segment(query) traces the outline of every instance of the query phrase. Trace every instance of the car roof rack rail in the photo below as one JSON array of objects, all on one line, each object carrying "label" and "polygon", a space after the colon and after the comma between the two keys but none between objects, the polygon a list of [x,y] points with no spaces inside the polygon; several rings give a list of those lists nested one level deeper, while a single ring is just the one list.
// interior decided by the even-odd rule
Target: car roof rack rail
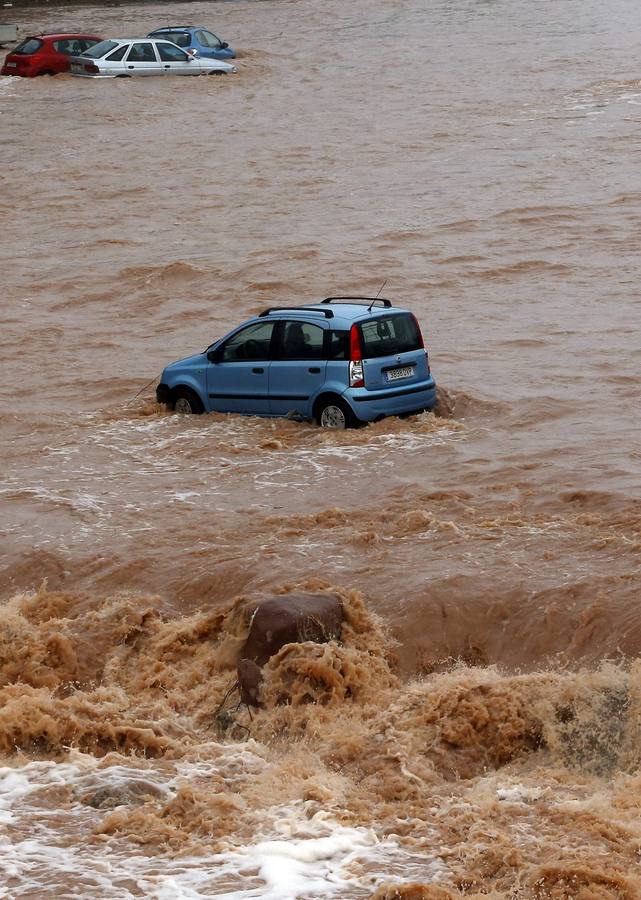
[{"label": "car roof rack rail", "polygon": [[372,297],[356,295],[354,296],[334,296],[325,298],[322,302],[324,304],[330,304],[334,302],[339,303],[350,303],[358,300],[361,303],[367,302],[372,307],[375,303],[380,304],[386,308],[391,308],[393,304],[389,299],[381,297]]},{"label": "car roof rack rail", "polygon": [[326,318],[334,318],[334,313],[330,310],[322,310],[307,306],[281,306],[277,307],[273,307],[263,310],[259,315],[259,317],[264,317],[273,312],[286,311],[301,311],[312,314],[317,314],[322,315]]}]

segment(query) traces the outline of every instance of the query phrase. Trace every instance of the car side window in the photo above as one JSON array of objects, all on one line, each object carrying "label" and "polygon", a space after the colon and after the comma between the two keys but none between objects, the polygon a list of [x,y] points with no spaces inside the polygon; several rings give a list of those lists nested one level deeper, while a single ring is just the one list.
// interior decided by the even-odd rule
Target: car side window
[{"label": "car side window", "polygon": [[203,46],[215,49],[221,48],[222,43],[216,35],[207,31],[200,30],[196,32],[196,37],[200,44]]},{"label": "car side window", "polygon": [[332,331],[328,332],[327,357],[330,360],[345,360],[349,358],[349,331]]},{"label": "car side window", "polygon": [[289,360],[316,360],[323,358],[324,330],[316,325],[303,322],[290,321],[283,323],[283,332],[279,358]]},{"label": "car side window", "polygon": [[165,62],[185,62],[189,60],[189,55],[179,48],[167,43],[158,44],[157,47],[161,60]]},{"label": "car side window", "polygon": [[221,362],[231,362],[251,360],[269,360],[271,339],[274,327],[274,322],[260,322],[243,329],[227,340],[222,349]]},{"label": "car side window", "polygon": [[168,41],[181,47],[189,47],[191,40],[189,33],[179,32],[156,32],[151,35],[158,39],[162,39]]},{"label": "car side window", "polygon": [[157,62],[154,50],[153,44],[149,43],[134,43],[132,46],[127,58],[127,62]]},{"label": "car side window", "polygon": [[107,57],[108,60],[113,61],[118,61],[122,60],[124,56],[127,49],[127,45],[123,45],[117,49]]}]

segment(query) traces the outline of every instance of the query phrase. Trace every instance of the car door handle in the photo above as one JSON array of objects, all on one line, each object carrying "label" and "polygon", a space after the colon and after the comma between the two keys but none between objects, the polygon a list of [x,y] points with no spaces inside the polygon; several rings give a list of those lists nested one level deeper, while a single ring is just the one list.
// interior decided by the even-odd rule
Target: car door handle
[{"label": "car door handle", "polygon": [[316,367],[312,367],[308,369],[309,373],[316,374],[320,373],[321,369]]},{"label": "car door handle", "polygon": [[129,65],[128,68],[130,69],[134,69],[134,66],[133,65]]},{"label": "car door handle", "polygon": [[252,371],[253,374],[263,374],[264,372],[264,368],[263,368],[257,367],[259,368],[253,368]]},{"label": "car door handle", "polygon": [[169,65],[165,65],[164,68],[166,69],[170,69],[170,66]]}]

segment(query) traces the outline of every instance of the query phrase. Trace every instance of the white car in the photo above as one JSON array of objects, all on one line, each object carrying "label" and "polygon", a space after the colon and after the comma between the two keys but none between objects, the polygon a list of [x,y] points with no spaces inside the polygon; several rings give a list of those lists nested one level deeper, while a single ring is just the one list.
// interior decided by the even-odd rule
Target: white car
[{"label": "white car", "polygon": [[235,73],[237,69],[234,65],[220,60],[201,57],[193,53],[187,52],[168,40],[145,38],[103,40],[91,47],[79,56],[70,59],[70,71],[72,75],[84,77],[122,77],[160,75],[193,75]]}]

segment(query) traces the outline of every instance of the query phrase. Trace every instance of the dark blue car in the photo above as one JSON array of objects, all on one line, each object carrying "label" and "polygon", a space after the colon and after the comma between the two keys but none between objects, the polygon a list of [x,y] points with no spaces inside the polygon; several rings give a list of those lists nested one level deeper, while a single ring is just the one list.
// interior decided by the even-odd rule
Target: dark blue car
[{"label": "dark blue car", "polygon": [[148,37],[165,39],[172,42],[185,50],[196,52],[199,56],[217,59],[224,59],[235,58],[236,54],[234,49],[226,42],[222,40],[212,32],[202,27],[196,26],[167,26],[151,32]]}]

